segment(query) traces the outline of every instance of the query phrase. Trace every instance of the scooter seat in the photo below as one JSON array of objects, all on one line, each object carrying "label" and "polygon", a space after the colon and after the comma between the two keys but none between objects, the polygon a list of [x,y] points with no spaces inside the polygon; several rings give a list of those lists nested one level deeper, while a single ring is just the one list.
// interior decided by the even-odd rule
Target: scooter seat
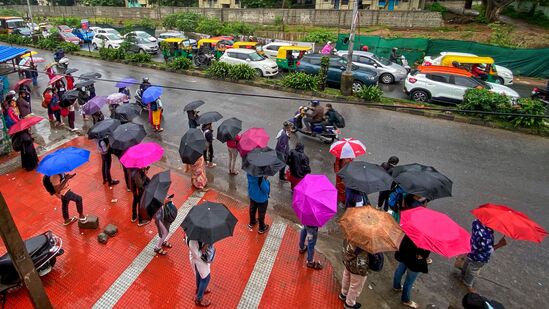
[{"label": "scooter seat", "polygon": [[[47,245],[48,241],[46,236],[42,234],[37,236],[36,236],[29,239],[25,241],[25,245],[28,253],[32,257],[34,253],[39,250],[46,245]],[[7,253],[0,257],[0,268],[8,266],[12,264],[11,256]]]}]

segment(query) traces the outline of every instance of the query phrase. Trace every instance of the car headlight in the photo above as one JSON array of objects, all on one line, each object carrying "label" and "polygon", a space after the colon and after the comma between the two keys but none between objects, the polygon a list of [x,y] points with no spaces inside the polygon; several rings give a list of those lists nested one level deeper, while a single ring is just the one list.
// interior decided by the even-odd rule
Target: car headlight
[{"label": "car headlight", "polygon": [[369,76],[368,79],[371,80],[376,80],[377,77],[375,76]]}]

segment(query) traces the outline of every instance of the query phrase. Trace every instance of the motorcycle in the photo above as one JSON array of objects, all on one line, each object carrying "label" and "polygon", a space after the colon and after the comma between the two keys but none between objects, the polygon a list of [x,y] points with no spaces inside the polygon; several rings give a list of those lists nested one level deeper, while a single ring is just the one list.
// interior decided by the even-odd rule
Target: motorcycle
[{"label": "motorcycle", "polygon": [[[24,241],[27,250],[39,275],[40,276],[44,276],[50,272],[56,263],[56,258],[64,253],[62,246],[62,239],[54,234],[50,231],[31,238]],[[9,289],[21,286],[21,280],[9,254],[7,253],[0,257],[0,293],[2,296],[2,302],[5,302],[6,295]]]},{"label": "motorcycle", "polygon": [[144,104],[142,101],[142,95],[143,91],[141,89],[137,89],[134,97],[136,101],[136,104],[142,108],[144,110],[148,110],[148,105]]},{"label": "motorcycle", "polygon": [[289,120],[292,125],[292,133],[299,132],[305,135],[317,138],[321,141],[327,144],[332,143],[339,139],[340,130],[333,126],[329,126],[322,123],[311,123],[311,132],[305,131],[303,127],[303,119],[309,107],[300,106],[294,117]]},{"label": "motorcycle", "polygon": [[546,107],[549,106],[549,91],[539,88],[538,89],[537,87],[532,90],[531,97],[533,99],[537,99],[543,102],[546,106]]}]

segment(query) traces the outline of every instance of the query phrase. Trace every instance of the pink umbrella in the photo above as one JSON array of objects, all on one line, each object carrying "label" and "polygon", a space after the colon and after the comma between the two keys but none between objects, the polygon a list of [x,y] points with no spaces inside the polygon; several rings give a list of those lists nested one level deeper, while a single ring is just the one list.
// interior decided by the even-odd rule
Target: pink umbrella
[{"label": "pink umbrella", "polygon": [[122,93],[113,93],[107,97],[107,103],[110,104],[121,104],[128,100],[128,98],[126,94]]},{"label": "pink umbrella", "polygon": [[148,166],[162,158],[164,152],[163,148],[159,145],[151,142],[141,143],[133,146],[127,149],[122,157],[121,156],[120,162],[127,168],[143,168]]},{"label": "pink umbrella", "polygon": [[249,152],[256,148],[263,148],[267,146],[269,140],[269,136],[263,128],[250,128],[243,133],[240,140],[238,144],[238,149],[241,155],[241,156],[245,156]]},{"label": "pink umbrella", "polygon": [[292,206],[301,223],[305,225],[321,227],[333,217],[337,211],[337,191],[335,187],[325,175],[317,175],[309,174],[304,177],[294,189]]},{"label": "pink umbrella", "polygon": [[470,252],[470,234],[445,214],[423,207],[418,207],[413,209],[402,211],[401,215],[400,224],[406,235],[420,248],[432,251],[448,258]]}]

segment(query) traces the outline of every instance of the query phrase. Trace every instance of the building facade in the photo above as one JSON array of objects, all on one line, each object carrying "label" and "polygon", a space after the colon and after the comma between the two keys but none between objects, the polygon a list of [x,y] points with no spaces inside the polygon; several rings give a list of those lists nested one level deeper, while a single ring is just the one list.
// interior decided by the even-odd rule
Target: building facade
[{"label": "building facade", "polygon": [[199,0],[199,8],[240,8],[240,0]]},{"label": "building facade", "polygon": [[355,1],[359,1],[359,9],[374,10],[401,11],[422,10],[425,5],[425,0],[316,0],[315,9],[329,9],[352,10]]},{"label": "building facade", "polygon": [[132,8],[134,7],[138,7],[136,8],[142,7],[147,8],[145,7],[150,7],[148,0],[126,0],[126,7]]}]

